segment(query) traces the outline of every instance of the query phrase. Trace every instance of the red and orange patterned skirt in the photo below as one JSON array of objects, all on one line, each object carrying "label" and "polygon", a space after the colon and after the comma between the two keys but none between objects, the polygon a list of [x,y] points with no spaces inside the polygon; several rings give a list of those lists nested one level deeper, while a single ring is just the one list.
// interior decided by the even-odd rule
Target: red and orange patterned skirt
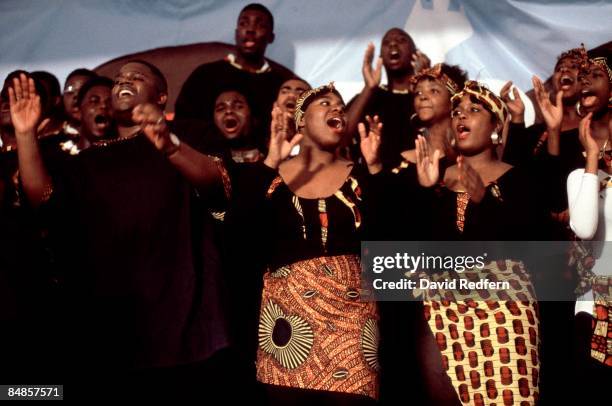
[{"label": "red and orange patterned skirt", "polygon": [[367,396],[377,400],[378,394],[378,314],[375,302],[361,300],[361,269],[358,255],[345,255],[318,258],[297,262],[265,274],[259,328],[259,345],[257,357],[257,378],[261,383],[304,389],[339,392]]}]

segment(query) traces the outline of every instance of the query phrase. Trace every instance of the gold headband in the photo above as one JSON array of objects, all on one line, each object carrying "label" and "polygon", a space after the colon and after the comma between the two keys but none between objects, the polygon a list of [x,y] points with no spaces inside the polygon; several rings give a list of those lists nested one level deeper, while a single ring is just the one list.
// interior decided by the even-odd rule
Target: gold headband
[{"label": "gold headband", "polygon": [[334,83],[333,81],[328,84],[303,92],[298,99],[296,103],[295,111],[294,116],[296,129],[297,131],[300,122],[310,101],[316,96],[321,93],[328,93],[332,92],[339,95],[338,91],[334,88]]},{"label": "gold headband", "polygon": [[410,80],[411,86],[413,91],[419,81],[426,77],[441,81],[445,85],[449,92],[451,96],[452,96],[460,91],[459,86],[442,71],[442,64],[438,63],[432,67],[421,70],[418,74],[414,75]]},{"label": "gold headband", "polygon": [[504,124],[509,115],[509,111],[505,102],[486,87],[487,86],[482,85],[475,81],[467,81],[463,90],[451,97],[451,103],[462,98],[465,95],[473,96],[490,110],[496,117],[499,123]]}]

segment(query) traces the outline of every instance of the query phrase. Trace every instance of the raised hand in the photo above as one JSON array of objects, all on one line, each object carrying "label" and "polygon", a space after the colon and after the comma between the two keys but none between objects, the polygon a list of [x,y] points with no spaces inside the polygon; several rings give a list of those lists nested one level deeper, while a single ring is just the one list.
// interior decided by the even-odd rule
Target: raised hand
[{"label": "raised hand", "polygon": [[413,68],[413,70],[415,74],[419,72],[424,69],[430,68],[431,66],[431,62],[429,58],[425,54],[418,50],[412,55],[412,57],[411,64]]},{"label": "raised hand", "polygon": [[[513,85],[512,81],[508,81],[502,88],[500,92],[500,97],[506,104],[511,114],[511,121],[514,123],[524,123],[524,116],[525,106],[521,98],[517,88],[512,86]],[[512,87],[513,98],[510,98],[510,90]]]},{"label": "raised hand", "polygon": [[368,167],[369,172],[373,174],[378,172],[382,169],[382,165],[380,161],[379,150],[380,147],[383,124],[377,115],[372,118],[368,115],[366,115],[366,120],[370,131],[366,132],[366,126],[362,121],[358,125],[358,129],[360,136],[360,146],[362,154]]},{"label": "raised hand", "polygon": [[549,132],[560,132],[563,115],[563,106],[562,101],[563,95],[563,91],[557,92],[555,103],[553,104],[550,99],[550,94],[545,89],[541,81],[537,76],[533,76],[532,81],[534,88],[535,97],[548,128]]},{"label": "raised hand", "polygon": [[272,113],[272,117],[270,131],[270,142],[267,156],[264,162],[267,166],[276,169],[282,161],[289,157],[291,151],[302,139],[304,135],[297,133],[288,141],[288,127],[290,124],[290,116],[281,110],[279,106],[275,104]]},{"label": "raised hand", "polygon": [[598,157],[600,148],[595,139],[593,138],[591,129],[592,113],[588,113],[585,117],[581,119],[579,126],[579,138],[581,143],[584,148],[587,155],[587,159],[594,156]]},{"label": "raised hand", "polygon": [[486,189],[480,175],[465,161],[463,156],[459,156],[457,159],[458,169],[458,180],[463,186],[465,190],[469,195],[471,200],[478,203],[483,199]]},{"label": "raised hand", "polygon": [[134,123],[139,125],[146,136],[154,145],[157,149],[167,155],[171,154],[177,150],[177,146],[173,144],[170,138],[170,132],[163,115],[163,111],[157,105],[150,103],[136,105],[132,112],[132,119]]},{"label": "raised hand", "polygon": [[37,94],[33,78],[28,78],[23,72],[18,78],[13,78],[13,86],[8,88],[9,97],[11,120],[17,137],[26,134],[34,134],[36,128],[41,116],[41,109],[40,96]]},{"label": "raised hand", "polygon": [[382,72],[382,58],[378,57],[376,61],[376,65],[374,69],[372,68],[372,64],[374,57],[375,48],[374,44],[370,42],[367,47],[364,57],[362,69],[363,78],[367,88],[373,89],[379,86],[381,80]]},{"label": "raised hand", "polygon": [[417,172],[419,183],[425,187],[431,187],[438,181],[439,175],[439,161],[441,152],[437,149],[431,153],[429,144],[425,137],[419,135],[415,141],[416,149]]}]

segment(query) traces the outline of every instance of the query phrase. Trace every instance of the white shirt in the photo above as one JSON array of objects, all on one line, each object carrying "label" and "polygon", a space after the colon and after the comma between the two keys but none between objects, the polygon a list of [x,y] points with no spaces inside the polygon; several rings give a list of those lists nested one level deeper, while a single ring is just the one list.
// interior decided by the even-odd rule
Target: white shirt
[{"label": "white shirt", "polygon": [[[576,169],[568,176],[567,187],[571,228],[577,236],[583,240],[587,240],[595,259],[595,264],[592,270],[595,275],[607,275],[612,276],[612,245],[605,246],[604,241],[612,241],[612,181],[609,174],[600,170],[597,175],[584,172],[584,169]],[[593,292],[589,291],[579,298],[576,304],[575,313],[582,311],[592,314],[593,310]]]}]

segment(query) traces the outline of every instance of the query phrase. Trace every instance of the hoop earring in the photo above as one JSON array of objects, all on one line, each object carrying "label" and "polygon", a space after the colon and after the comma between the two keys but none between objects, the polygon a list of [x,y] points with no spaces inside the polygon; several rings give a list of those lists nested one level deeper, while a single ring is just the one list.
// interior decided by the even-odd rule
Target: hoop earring
[{"label": "hoop earring", "polygon": [[580,117],[584,117],[584,115],[582,111],[581,110],[581,105],[580,101],[578,101],[575,106],[576,111],[577,113]]}]

